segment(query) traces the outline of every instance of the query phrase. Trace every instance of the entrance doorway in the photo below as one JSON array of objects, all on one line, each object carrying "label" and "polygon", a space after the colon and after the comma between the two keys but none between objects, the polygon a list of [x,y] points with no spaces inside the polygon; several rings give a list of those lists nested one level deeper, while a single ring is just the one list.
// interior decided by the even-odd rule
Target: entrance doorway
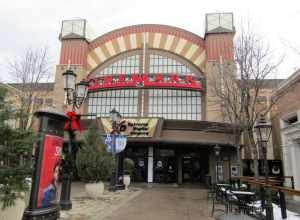
[{"label": "entrance doorway", "polygon": [[204,182],[205,175],[207,175],[209,171],[208,163],[208,159],[207,158],[193,157],[189,156],[185,156],[182,160],[182,172],[183,182],[189,183]]},{"label": "entrance doorway", "polygon": [[147,182],[147,178],[148,160],[148,151],[147,147],[135,147],[127,146],[125,152],[125,157],[127,157],[133,160],[134,162],[135,167],[132,178],[132,181],[137,182]]},{"label": "entrance doorway", "polygon": [[173,183],[177,182],[177,167],[175,153],[174,149],[157,149],[155,153],[154,162],[154,168],[153,166],[154,172],[154,182],[159,183]]}]

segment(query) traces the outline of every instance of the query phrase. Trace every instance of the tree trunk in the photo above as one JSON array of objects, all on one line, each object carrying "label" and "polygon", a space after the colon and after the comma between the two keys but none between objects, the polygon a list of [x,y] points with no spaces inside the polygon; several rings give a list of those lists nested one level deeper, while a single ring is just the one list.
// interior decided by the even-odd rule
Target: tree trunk
[{"label": "tree trunk", "polygon": [[251,129],[252,130],[248,130],[248,135],[251,149],[253,157],[254,171],[254,175],[255,179],[258,179],[259,175],[258,168],[258,153],[256,145],[253,134],[253,130]]}]

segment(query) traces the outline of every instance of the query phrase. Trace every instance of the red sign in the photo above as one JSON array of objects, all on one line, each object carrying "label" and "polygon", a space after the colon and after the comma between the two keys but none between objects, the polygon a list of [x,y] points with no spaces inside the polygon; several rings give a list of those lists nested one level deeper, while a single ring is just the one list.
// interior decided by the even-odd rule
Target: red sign
[{"label": "red sign", "polygon": [[92,91],[104,89],[125,88],[136,88],[134,87],[143,88],[174,88],[191,89],[203,91],[202,85],[199,79],[192,75],[167,74],[132,74],[130,75],[121,74],[117,75],[110,75],[97,78],[90,79],[89,91]]},{"label": "red sign", "polygon": [[44,148],[40,178],[38,198],[38,207],[44,207],[42,208],[48,207],[54,202],[56,202],[57,198],[57,187],[59,171],[59,167],[61,159],[62,148],[64,140],[62,137],[50,135],[45,135]]}]

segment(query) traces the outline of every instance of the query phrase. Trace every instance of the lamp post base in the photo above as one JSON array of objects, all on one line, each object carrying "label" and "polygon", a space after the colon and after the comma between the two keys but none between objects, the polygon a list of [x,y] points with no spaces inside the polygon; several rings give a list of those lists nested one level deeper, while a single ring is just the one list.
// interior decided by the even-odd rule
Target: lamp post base
[{"label": "lamp post base", "polygon": [[55,220],[59,219],[60,215],[59,209],[58,205],[55,205],[48,208],[43,208],[32,210],[25,209],[22,219],[23,220]]},{"label": "lamp post base", "polygon": [[116,184],[118,185],[110,186],[109,191],[114,191],[125,190],[125,185],[123,184]]},{"label": "lamp post base", "polygon": [[266,212],[266,220],[274,220],[273,212],[273,208],[272,205],[267,205],[265,206]]},{"label": "lamp post base", "polygon": [[271,190],[270,189],[266,189],[267,198],[266,201],[265,205],[266,213],[266,220],[274,220],[273,210],[271,194]]},{"label": "lamp post base", "polygon": [[72,184],[71,174],[65,174],[62,179],[61,194],[59,203],[61,210],[68,210],[72,209],[72,202],[70,198],[71,192],[71,182]]},{"label": "lamp post base", "polygon": [[68,210],[72,209],[72,203],[69,199],[69,201],[60,201],[59,205],[60,205],[61,210]]}]

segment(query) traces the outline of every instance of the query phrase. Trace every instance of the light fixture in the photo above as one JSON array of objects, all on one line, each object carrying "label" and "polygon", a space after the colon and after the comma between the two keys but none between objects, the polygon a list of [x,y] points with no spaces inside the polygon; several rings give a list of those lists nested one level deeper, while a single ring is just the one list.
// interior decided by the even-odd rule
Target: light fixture
[{"label": "light fixture", "polygon": [[79,109],[85,98],[87,97],[89,82],[85,81],[84,80],[76,84],[76,79],[77,75],[70,69],[67,70],[67,71],[62,74],[64,79],[64,89],[66,94],[67,102],[68,105],[72,105],[72,108],[75,109],[75,108]]},{"label": "light fixture", "polygon": [[257,142],[260,143],[266,143],[268,142],[271,135],[272,127],[271,123],[266,121],[265,117],[261,116],[260,116],[254,127],[256,134],[257,138]]},{"label": "light fixture", "polygon": [[220,154],[221,149],[219,145],[215,145],[214,149],[216,157],[217,155],[217,158]]},{"label": "light fixture", "polygon": [[81,106],[82,103],[87,96],[89,83],[85,81],[82,81],[78,83],[77,82],[75,91],[76,93],[76,104],[78,107]]},{"label": "light fixture", "polygon": [[72,70],[68,69],[67,71],[62,74],[64,78],[64,90],[68,92],[71,92],[75,90],[76,76],[77,76]]},{"label": "light fixture", "polygon": [[119,112],[115,110],[117,109],[113,108],[110,112],[111,117],[112,121],[112,122],[116,123],[120,123],[119,122],[121,118],[121,116]]}]

